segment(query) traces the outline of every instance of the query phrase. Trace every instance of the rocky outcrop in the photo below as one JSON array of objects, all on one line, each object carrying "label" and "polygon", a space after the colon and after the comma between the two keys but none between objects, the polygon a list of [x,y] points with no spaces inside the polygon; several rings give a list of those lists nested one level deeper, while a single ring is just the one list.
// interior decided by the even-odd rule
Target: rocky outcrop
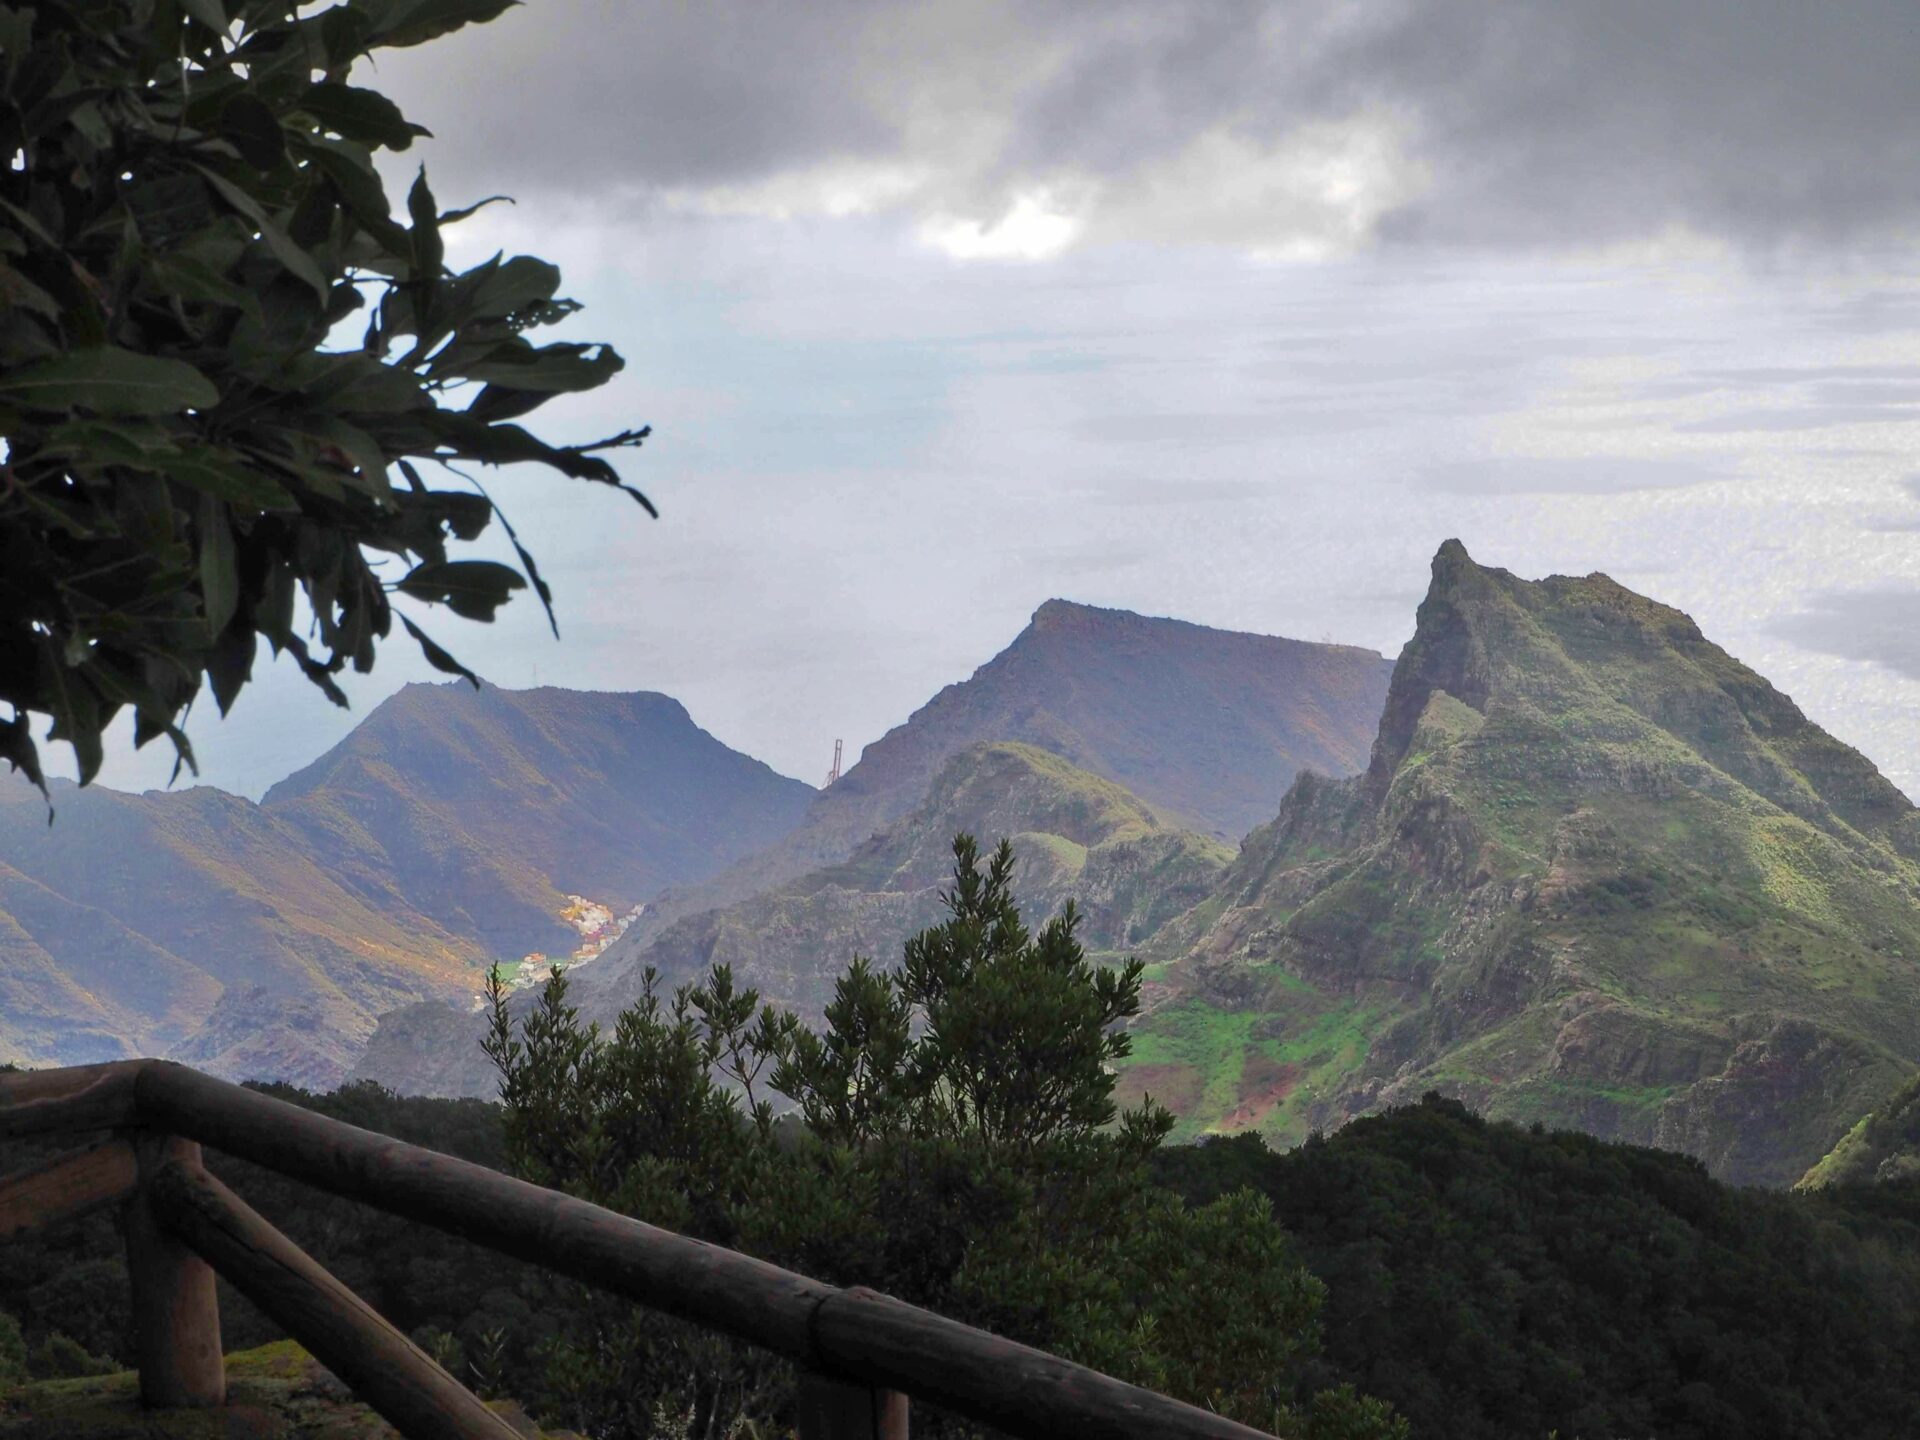
[{"label": "rocky outcrop", "polygon": [[[1437,554],[1416,634],[1396,667],[1368,771],[1356,781],[1299,780],[1271,824],[1252,834],[1213,897],[1161,932],[1168,993],[1136,1029],[1141,1064],[1167,1066],[1175,1053],[1203,1056],[1205,1068],[1292,1063],[1299,1080],[1258,1122],[1280,1140],[1436,1089],[1497,1114],[1689,1150],[1730,1180],[1789,1183],[1920,1064],[1920,870],[1910,858],[1915,809],[1860,755],[1821,732],[1783,695],[1709,642],[1689,618],[1597,575],[1530,582],[1476,564],[1455,541]],[[1217,1083],[1200,1089],[1182,1121],[1190,1132],[1246,1112]]]}]

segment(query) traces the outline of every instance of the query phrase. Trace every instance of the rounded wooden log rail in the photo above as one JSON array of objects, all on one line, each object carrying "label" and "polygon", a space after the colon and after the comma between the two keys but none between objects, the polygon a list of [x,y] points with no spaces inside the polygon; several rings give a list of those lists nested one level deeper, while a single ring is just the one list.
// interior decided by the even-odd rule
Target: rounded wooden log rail
[{"label": "rounded wooden log rail", "polygon": [[163,1224],[153,1203],[156,1181],[165,1168],[181,1164],[200,1168],[201,1146],[177,1134],[136,1129],[130,1135],[137,1161],[136,1189],[122,1216],[133,1313],[133,1338],[143,1404],[158,1409],[220,1405],[225,1399],[225,1372],[214,1271],[206,1260]]},{"label": "rounded wooden log rail", "polygon": [[0,1178],[0,1242],[41,1226],[77,1217],[102,1206],[123,1200],[134,1191],[137,1171],[134,1148],[126,1139],[113,1139],[84,1150],[57,1156],[40,1165]]},{"label": "rounded wooden log rail", "polygon": [[134,1083],[149,1061],[127,1061],[96,1065],[0,1074],[0,1137],[118,1128],[131,1122],[134,1109]]},{"label": "rounded wooden log rail", "polygon": [[166,1061],[130,1062],[139,1120],[341,1195],[428,1225],[793,1358],[807,1369],[928,1400],[1014,1435],[1042,1440],[1261,1440],[1264,1432],[865,1289],[839,1289],[730,1250],[700,1242],[449,1156],[390,1139]]},{"label": "rounded wooden log rail", "polygon": [[373,1309],[204,1170],[174,1162],[161,1167],[150,1185],[150,1201],[159,1220],[404,1435],[447,1440],[515,1440],[515,1431]]}]

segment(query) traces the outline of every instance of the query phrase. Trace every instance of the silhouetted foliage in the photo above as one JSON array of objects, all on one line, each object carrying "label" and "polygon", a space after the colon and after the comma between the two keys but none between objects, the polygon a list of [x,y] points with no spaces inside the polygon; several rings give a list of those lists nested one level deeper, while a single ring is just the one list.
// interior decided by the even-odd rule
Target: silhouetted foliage
[{"label": "silhouetted foliage", "polygon": [[[38,0],[0,9],[0,219],[0,703],[0,755],[44,786],[30,716],[51,716],[49,736],[72,745],[83,784],[102,764],[102,728],[124,707],[134,710],[137,745],[164,733],[192,764],[179,717],[205,683],[223,714],[249,680],[259,638],[288,653],[330,698],[345,703],[334,676],[348,665],[367,671],[397,616],[436,668],[474,677],[389,603],[390,591],[481,621],[528,582],[551,613],[549,588],[507,525],[521,567],[452,556],[498,514],[477,481],[435,489],[416,465],[532,463],[629,491],[600,452],[641,442],[644,429],[577,446],[548,444],[514,422],[558,394],[603,385],[623,364],[606,345],[530,342],[526,333],[574,313],[553,266],[532,256],[496,257],[458,275],[446,267],[441,229],[472,210],[441,211],[422,170],[396,220],[372,158],[426,133],[380,93],[348,80],[378,50],[418,44],[505,11],[512,0],[347,0],[318,11],[282,0],[157,0],[127,5]],[[359,342],[331,348],[340,325],[364,306],[369,315]]]},{"label": "silhouetted foliage", "polygon": [[[1148,1171],[1200,1207],[1249,1186],[1265,1193],[1292,1237],[1287,1249],[1325,1284],[1322,1353],[1299,1357],[1295,1394],[1314,1394],[1315,1440],[1377,1434],[1377,1411],[1360,1410],[1359,1429],[1338,1427],[1362,1401],[1342,1384],[1394,1401],[1420,1437],[1600,1440],[1604,1437],[1909,1436],[1920,1432],[1920,1372],[1910,1362],[1920,1330],[1920,1185],[1907,1181],[1800,1194],[1735,1189],[1715,1182],[1687,1157],[1478,1120],[1451,1102],[1432,1101],[1362,1121],[1282,1155],[1249,1136],[1153,1150]],[[557,1412],[575,1387],[606,1378],[564,1363],[580,1331],[580,1292],[499,1256],[213,1155],[213,1166],[267,1215],[470,1381],[491,1383]],[[84,1352],[127,1361],[128,1302],[114,1217],[103,1215],[0,1246],[0,1313],[19,1318],[20,1341],[0,1317],[0,1372],[17,1374],[60,1333]],[[364,1126],[499,1166],[506,1159],[500,1108],[478,1102],[400,1099],[365,1085],[324,1096],[271,1092]],[[230,1348],[279,1337],[241,1298],[223,1291],[223,1317]],[[961,1192],[932,1209],[918,1237],[948,1236],[983,1198]],[[608,1338],[659,1338],[634,1311],[612,1306],[598,1317],[631,1324]],[[1213,1317],[1205,1273],[1187,1294],[1193,1325]],[[908,1285],[957,1267],[945,1250],[908,1275]],[[11,1141],[0,1149],[2,1171],[47,1148]],[[698,1358],[718,1368],[735,1357],[718,1344]],[[774,1124],[779,1143],[802,1144],[790,1121]],[[894,1244],[891,1263],[908,1269],[906,1245]],[[1236,1224],[1232,1207],[1212,1210],[1220,1225]],[[1251,1211],[1256,1239],[1271,1222]]]}]

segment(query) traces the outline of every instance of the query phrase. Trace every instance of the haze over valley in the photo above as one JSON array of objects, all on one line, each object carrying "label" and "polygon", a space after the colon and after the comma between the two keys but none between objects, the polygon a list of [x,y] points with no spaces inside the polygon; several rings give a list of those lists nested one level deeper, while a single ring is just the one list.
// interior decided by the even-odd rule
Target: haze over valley
[{"label": "haze over valley", "polygon": [[223,1074],[328,1087],[351,1076],[407,1094],[493,1095],[478,996],[497,966],[524,1013],[553,964],[574,969],[573,1004],[608,1027],[653,970],[666,992],[723,965],[778,1005],[817,1019],[854,956],[889,962],[907,937],[939,920],[956,833],[1014,842],[1019,895],[1038,920],[1074,898],[1091,952],[1149,961],[1147,999],[1120,1087],[1172,1107],[1185,1136],[1253,1130],[1283,1144],[1434,1089],[1489,1112],[1686,1150],[1732,1180],[1792,1183],[1920,1071],[1920,817],[1899,790],[1676,612],[1599,576],[1529,582],[1479,565],[1452,540],[1440,549],[1412,642],[1395,663],[1362,648],[1244,635],[1052,599],[1001,653],[930,699],[823,790],[784,777],[712,739],[668,696],[411,686],[383,704],[342,744],[251,802],[204,787],[139,796],[61,789],[51,828],[36,795],[13,786],[5,813],[10,1061],[44,1064],[166,1052]]}]

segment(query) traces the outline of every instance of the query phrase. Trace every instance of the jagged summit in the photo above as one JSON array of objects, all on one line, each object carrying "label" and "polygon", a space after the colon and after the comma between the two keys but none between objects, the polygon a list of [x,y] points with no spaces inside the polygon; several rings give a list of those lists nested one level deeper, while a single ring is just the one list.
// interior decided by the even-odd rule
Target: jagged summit
[{"label": "jagged summit", "polygon": [[1407,755],[1416,727],[1435,690],[1483,713],[1496,702],[1517,714],[1552,714],[1568,741],[1587,740],[1615,754],[1643,726],[1665,735],[1730,781],[1841,838],[1853,833],[1919,856],[1912,803],[1861,754],[1828,735],[1768,681],[1712,643],[1685,612],[1638,594],[1601,573],[1530,581],[1474,562],[1458,540],[1448,540],[1434,557],[1432,585],[1418,612],[1416,632],[1396,665],[1368,774],[1375,795]]},{"label": "jagged summit", "polygon": [[1224,1006],[1259,1038],[1237,1062],[1288,1078],[1239,1112],[1284,1137],[1435,1087],[1493,1111],[1693,1151],[1736,1180],[1792,1180],[1920,1063],[1920,885],[1915,808],[1856,751],[1827,735],[1771,684],[1705,638],[1691,618],[1598,574],[1531,581],[1477,563],[1453,540],[1434,557],[1433,582],[1394,674],[1367,774],[1351,782],[1297,781],[1273,823],[1250,837],[1218,892],[1166,941],[1186,995],[1147,1022],[1140,1053]]}]

